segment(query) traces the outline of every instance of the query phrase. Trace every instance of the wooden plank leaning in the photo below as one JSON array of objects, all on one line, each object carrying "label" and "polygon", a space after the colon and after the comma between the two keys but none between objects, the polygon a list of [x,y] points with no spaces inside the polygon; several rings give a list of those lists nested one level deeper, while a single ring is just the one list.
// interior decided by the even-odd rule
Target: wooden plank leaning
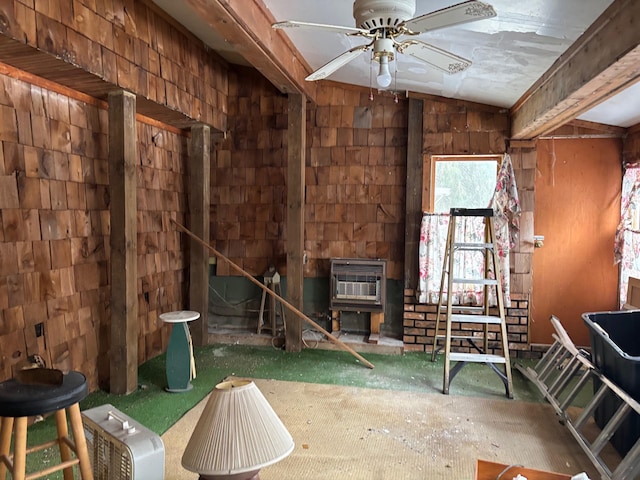
[{"label": "wooden plank leaning", "polygon": [[210,250],[217,257],[225,261],[242,275],[282,303],[286,307],[295,314],[325,335],[332,342],[355,357],[367,367],[373,369],[374,365],[368,361],[354,350],[311,319],[289,302],[262,283],[254,278],[254,277],[221,253],[211,246],[188,229],[176,221],[171,219],[178,229],[182,231],[198,243]]}]

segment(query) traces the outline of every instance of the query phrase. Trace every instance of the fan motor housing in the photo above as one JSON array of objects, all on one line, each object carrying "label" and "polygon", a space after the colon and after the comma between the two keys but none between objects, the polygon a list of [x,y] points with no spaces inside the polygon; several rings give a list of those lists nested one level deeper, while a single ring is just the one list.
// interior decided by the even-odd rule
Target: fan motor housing
[{"label": "fan motor housing", "polygon": [[412,18],[415,13],[415,0],[355,0],[353,6],[353,13],[357,27],[369,30],[376,30],[382,28],[389,28],[394,29],[401,23]]}]

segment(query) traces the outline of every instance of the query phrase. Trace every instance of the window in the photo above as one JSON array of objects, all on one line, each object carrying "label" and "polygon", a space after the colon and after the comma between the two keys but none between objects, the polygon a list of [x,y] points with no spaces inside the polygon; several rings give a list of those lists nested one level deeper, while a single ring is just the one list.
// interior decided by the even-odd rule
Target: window
[{"label": "window", "polygon": [[[508,155],[482,155],[478,156],[428,156],[423,182],[423,207],[424,213],[421,225],[419,248],[419,270],[418,301],[425,303],[438,303],[443,258],[449,221],[449,211],[451,207],[468,208],[486,208],[491,205],[495,210],[496,237],[501,263],[502,286],[506,305],[510,306],[509,265],[509,254],[511,234],[517,235],[517,227],[520,210],[512,163]],[[456,285],[456,291],[444,293],[452,295],[454,304],[481,303],[482,290],[475,284]],[[477,224],[479,217],[467,217],[462,227],[466,241],[473,242],[484,237],[484,226]],[[484,270],[484,257],[464,260],[459,267],[466,271]],[[460,274],[462,278],[475,276]]]},{"label": "window", "polygon": [[487,208],[495,190],[497,172],[502,156],[484,155],[476,156],[430,156],[430,164],[426,170],[428,182],[424,182],[423,189],[429,192],[423,197],[428,201],[427,205],[423,205],[423,210],[435,213],[448,213],[451,207],[468,208]]}]

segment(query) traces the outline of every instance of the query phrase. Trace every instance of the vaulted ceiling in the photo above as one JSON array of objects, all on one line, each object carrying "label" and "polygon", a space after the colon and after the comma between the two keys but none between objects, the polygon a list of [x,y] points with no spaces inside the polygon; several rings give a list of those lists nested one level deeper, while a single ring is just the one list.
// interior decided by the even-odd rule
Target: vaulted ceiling
[{"label": "vaulted ceiling", "polygon": [[[629,127],[640,122],[640,54],[640,1],[631,0],[490,0],[498,15],[493,18],[424,33],[418,39],[473,61],[465,72],[451,75],[432,69],[407,55],[398,55],[392,66],[393,80],[389,89],[399,94],[416,93],[449,97],[509,108],[512,115],[512,138],[528,139],[540,136],[576,118],[601,124]],[[350,48],[364,43],[362,38],[319,30],[292,29],[284,31],[271,29],[271,23],[288,19],[353,27],[352,2],[344,0],[246,0],[233,2],[229,0],[153,0],[164,10],[232,63],[250,64],[259,70],[283,92],[302,92],[313,101],[316,85],[303,79],[313,71]],[[329,80],[373,87],[371,56],[363,55],[330,75]],[[416,0],[416,16],[446,7],[458,2],[447,0]]]}]

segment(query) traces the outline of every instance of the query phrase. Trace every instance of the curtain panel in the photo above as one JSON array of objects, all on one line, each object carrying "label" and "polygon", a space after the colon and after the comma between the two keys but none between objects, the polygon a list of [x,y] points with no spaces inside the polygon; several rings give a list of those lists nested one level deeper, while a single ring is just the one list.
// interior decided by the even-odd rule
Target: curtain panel
[{"label": "curtain panel", "polygon": [[621,197],[621,211],[620,222],[617,228],[614,243],[614,262],[620,264],[620,284],[619,299],[620,309],[625,304],[629,277],[640,278],[640,234],[638,222],[640,211],[640,165],[636,164],[625,165]]},{"label": "curtain panel", "polygon": [[[519,228],[520,206],[512,163],[509,155],[505,155],[499,169],[495,191],[489,206],[493,208],[496,242],[500,261],[501,281],[505,306],[510,306],[510,270],[509,253],[518,240]],[[419,243],[419,282],[417,290],[417,300],[421,303],[438,303],[439,299],[445,250],[449,225],[449,213],[424,213],[421,224]],[[464,278],[484,278],[484,256],[482,252],[465,252],[455,255],[453,276]],[[448,293],[446,283],[443,287],[444,302],[449,294],[453,295],[452,303],[458,305],[484,305],[485,301],[482,286],[471,284],[456,284],[454,291]],[[484,217],[461,217],[456,226],[456,238],[458,242],[473,243],[484,242]],[[496,299],[490,297],[488,301],[490,305],[496,305]],[[488,274],[495,279],[495,271]]]}]

